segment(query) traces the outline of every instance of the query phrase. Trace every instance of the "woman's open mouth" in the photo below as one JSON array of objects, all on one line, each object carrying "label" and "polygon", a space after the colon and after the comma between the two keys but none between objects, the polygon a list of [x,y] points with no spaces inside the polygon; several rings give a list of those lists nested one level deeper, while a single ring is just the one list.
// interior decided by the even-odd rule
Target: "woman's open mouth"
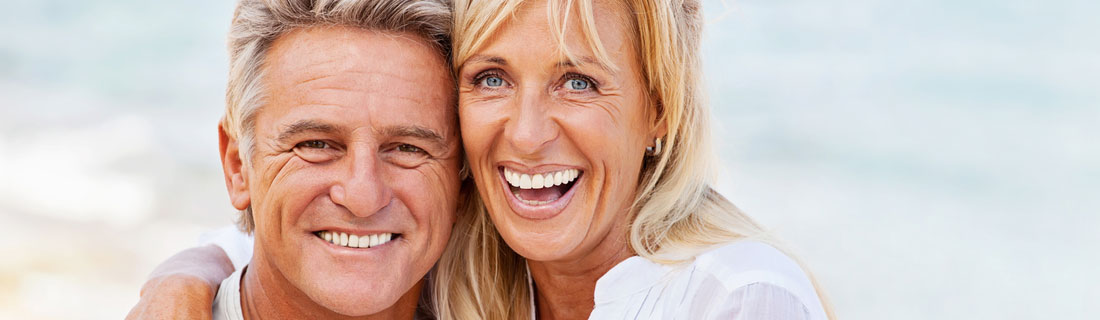
[{"label": "woman's open mouth", "polygon": [[500,172],[513,201],[513,209],[526,218],[537,219],[545,219],[556,215],[568,202],[574,188],[584,171],[576,169],[567,169],[530,174],[518,172],[506,167],[501,167]]}]

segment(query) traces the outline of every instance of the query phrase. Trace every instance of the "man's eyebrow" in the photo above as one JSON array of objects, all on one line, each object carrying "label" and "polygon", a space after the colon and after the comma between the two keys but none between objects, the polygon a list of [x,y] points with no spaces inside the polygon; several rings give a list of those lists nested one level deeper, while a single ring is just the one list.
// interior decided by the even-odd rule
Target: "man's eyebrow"
[{"label": "man's eyebrow", "polygon": [[287,140],[298,134],[306,132],[332,133],[340,131],[340,127],[320,121],[309,119],[297,121],[284,127],[279,134],[277,141],[283,141]]},{"label": "man's eyebrow", "polygon": [[411,125],[401,125],[397,126],[391,126],[383,128],[381,132],[384,136],[391,137],[408,137],[425,140],[438,146],[442,146],[445,145],[445,138],[440,134],[433,130],[426,127]]},{"label": "man's eyebrow", "polygon": [[465,63],[477,63],[482,62],[500,65],[503,66],[507,66],[508,64],[504,58],[496,56],[478,55],[474,55],[469,58]]}]

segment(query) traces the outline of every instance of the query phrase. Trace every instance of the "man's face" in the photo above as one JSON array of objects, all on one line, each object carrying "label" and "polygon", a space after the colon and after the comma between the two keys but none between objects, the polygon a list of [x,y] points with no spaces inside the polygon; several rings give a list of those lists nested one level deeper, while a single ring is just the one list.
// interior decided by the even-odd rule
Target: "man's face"
[{"label": "man's face", "polygon": [[[251,168],[246,168],[244,175],[256,224],[256,253],[252,264],[266,263],[312,300],[329,309],[345,315],[373,314],[388,308],[421,280],[442,254],[452,228],[460,184],[458,174],[461,158],[455,114],[453,84],[442,56],[419,37],[407,34],[388,34],[352,28],[330,27],[301,29],[276,39],[267,57],[264,80],[269,96],[255,119],[255,144]],[[357,236],[356,246],[340,240]]]}]

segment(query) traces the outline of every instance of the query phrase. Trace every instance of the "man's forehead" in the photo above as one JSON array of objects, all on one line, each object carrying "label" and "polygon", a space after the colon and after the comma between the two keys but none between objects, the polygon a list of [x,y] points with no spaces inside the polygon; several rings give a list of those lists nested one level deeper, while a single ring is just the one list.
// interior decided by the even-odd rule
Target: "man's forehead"
[{"label": "man's forehead", "polygon": [[397,34],[351,27],[332,26],[303,28],[296,29],[278,37],[273,43],[265,58],[264,68],[269,74],[274,73],[280,75],[269,80],[276,85],[291,84],[324,78],[334,71],[343,71],[345,75],[361,74],[388,73],[384,76],[416,76],[437,81],[452,81],[449,71],[448,62],[439,51],[424,39],[412,34]]},{"label": "man's forehead", "polygon": [[435,49],[410,40],[371,33],[363,29],[332,29],[304,30],[290,33],[277,40],[269,54],[264,79],[268,92],[268,106],[274,114],[283,114],[272,124],[283,127],[273,129],[281,131],[303,120],[326,123],[334,128],[369,128],[374,134],[389,134],[398,132],[388,128],[423,128],[445,138],[458,135],[453,84],[442,58],[435,56]]}]

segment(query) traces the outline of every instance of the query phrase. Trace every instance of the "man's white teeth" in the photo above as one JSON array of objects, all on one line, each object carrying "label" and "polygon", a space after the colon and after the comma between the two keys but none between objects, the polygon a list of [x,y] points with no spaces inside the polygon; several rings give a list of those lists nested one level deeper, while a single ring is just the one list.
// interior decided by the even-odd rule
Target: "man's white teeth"
[{"label": "man's white teeth", "polygon": [[319,235],[322,239],[333,244],[345,247],[354,248],[368,248],[384,244],[392,240],[392,233],[386,233],[358,236],[360,235],[351,235],[344,233],[329,231],[321,231]]},{"label": "man's white teeth", "polygon": [[552,172],[537,174],[532,175],[514,172],[507,168],[504,168],[504,175],[507,181],[512,187],[516,187],[522,189],[541,189],[571,183],[579,176],[579,170],[575,169],[569,169]]}]

